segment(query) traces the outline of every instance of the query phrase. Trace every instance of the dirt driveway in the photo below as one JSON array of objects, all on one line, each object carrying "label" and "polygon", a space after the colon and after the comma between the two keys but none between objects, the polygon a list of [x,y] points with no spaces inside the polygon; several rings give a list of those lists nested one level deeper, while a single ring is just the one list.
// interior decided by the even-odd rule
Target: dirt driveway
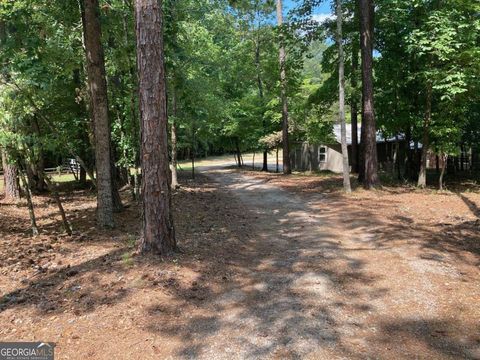
[{"label": "dirt driveway", "polygon": [[[369,216],[369,208],[362,212],[352,211],[337,199],[322,195],[297,195],[269,184],[268,179],[256,179],[240,173],[217,171],[209,174],[232,196],[240,199],[246,209],[256,220],[254,224],[247,224],[246,228],[253,232],[255,240],[248,243],[242,252],[239,248],[238,257],[244,259],[240,266],[242,271],[233,287],[220,298],[219,317],[222,321],[219,332],[212,337],[212,354],[222,350],[226,340],[233,352],[228,357],[246,358],[250,357],[309,358],[480,358],[480,284],[477,271],[473,273],[464,270],[472,267],[451,254],[422,249],[413,237],[409,243],[398,244],[386,242],[375,230],[375,219]],[[225,334],[221,329],[230,329]]]},{"label": "dirt driveway", "polygon": [[[182,252],[169,259],[135,257],[132,241],[138,235],[139,209],[133,204],[117,218],[118,230],[101,233],[91,226],[95,213],[95,200],[91,195],[69,199],[65,204],[78,235],[72,239],[58,236],[54,204],[45,202],[39,222],[45,232],[37,239],[17,235],[21,228],[29,228],[26,208],[1,207],[0,252],[5,259],[0,265],[0,339],[54,341],[59,359],[433,359],[480,358],[479,256],[467,248],[453,251],[445,247],[427,246],[428,231],[415,229],[405,216],[403,228],[386,223],[370,208],[353,206],[344,198],[320,193],[298,194],[274,185],[269,177],[258,178],[229,170],[210,169],[194,183],[188,183],[174,195],[177,235]],[[10,249],[25,249],[21,257]]]}]

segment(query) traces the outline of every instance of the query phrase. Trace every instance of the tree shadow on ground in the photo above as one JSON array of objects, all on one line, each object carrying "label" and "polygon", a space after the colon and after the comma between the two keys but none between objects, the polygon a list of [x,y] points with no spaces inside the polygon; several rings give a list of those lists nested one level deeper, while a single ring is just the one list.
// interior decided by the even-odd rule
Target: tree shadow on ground
[{"label": "tree shadow on ground", "polygon": [[450,263],[454,262],[459,265],[463,264],[476,266],[480,264],[480,236],[478,220],[474,221],[467,220],[455,223],[448,222],[432,224],[416,222],[409,218],[399,215],[394,217],[388,222],[379,222],[372,230],[375,244],[379,246],[402,247],[416,247],[420,249],[419,256],[424,259],[427,259]]},{"label": "tree shadow on ground", "polygon": [[[96,283],[95,276],[102,273],[122,270],[120,255],[125,252],[125,249],[116,249],[106,254],[73,266],[65,266],[44,275],[41,269],[37,274],[24,281],[25,286],[4,295],[0,301],[0,313],[10,308],[34,307],[39,315],[62,313],[68,310],[76,315],[92,311],[99,305],[111,304],[120,301],[126,294],[120,283],[113,283],[102,289],[101,284]],[[88,277],[88,281],[80,281],[81,277]],[[89,282],[89,286],[84,285]],[[81,282],[83,286],[78,285]]]},{"label": "tree shadow on ground", "polygon": [[[456,358],[473,359],[477,358],[480,353],[480,326],[476,323],[461,323],[455,320],[414,319],[410,318],[406,319],[398,319],[381,322],[379,325],[381,335],[374,339],[367,339],[368,342],[372,342],[379,343],[386,347],[390,347],[394,353],[407,355],[409,353],[413,355],[417,350],[419,354],[424,346],[440,358]],[[378,354],[370,352],[365,358],[375,358]]]},{"label": "tree shadow on ground", "polygon": [[[341,212],[326,210],[320,213],[303,198],[291,201],[296,195],[284,192],[275,192],[273,200],[271,190],[262,188],[266,181],[243,184],[238,176],[230,174],[226,184],[227,193],[218,192],[218,184],[205,179],[200,187],[209,191],[197,194],[196,200],[204,204],[204,214],[185,213],[195,224],[202,220],[210,232],[217,233],[208,239],[214,243],[204,243],[197,229],[187,229],[185,236],[189,238],[199,237],[196,244],[192,243],[185,246],[199,256],[198,278],[189,285],[175,284],[171,301],[152,305],[147,311],[151,319],[145,329],[160,335],[182,339],[176,356],[184,358],[213,357],[218,354],[234,358],[302,358],[310,356],[327,358],[333,354],[350,358],[364,358],[350,339],[367,337],[371,330],[364,319],[376,313],[390,290],[379,284],[383,279],[367,271],[365,262],[352,255],[352,251],[363,249],[346,249],[335,231],[321,224],[336,224],[353,230],[375,225],[385,225],[366,209],[350,210],[346,219]],[[393,245],[374,236],[365,239],[365,252],[375,248],[388,248]],[[451,352],[461,354],[457,340],[447,334],[441,334]],[[432,330],[424,327],[423,340],[433,355],[443,353],[427,342]],[[376,345],[388,334],[389,328],[384,327],[373,338]],[[342,205],[344,199],[335,196],[328,204],[331,208]],[[245,199],[254,196],[257,200],[250,199],[247,206],[238,201],[238,197]],[[405,332],[415,338],[415,333],[406,328]],[[364,221],[352,222],[355,218],[368,220],[368,225]],[[186,320],[179,311],[190,314]],[[165,322],[165,313],[173,318]],[[218,198],[222,198],[223,206],[218,205]],[[390,337],[389,342],[394,345],[395,339]],[[235,191],[235,196],[229,195],[229,191]],[[272,223],[271,214],[276,216]],[[438,320],[447,323],[451,320]]]},{"label": "tree shadow on ground", "polygon": [[480,218],[480,209],[477,205],[476,203],[471,200],[466,196],[460,193],[457,194],[468,207],[471,211],[473,215],[474,215],[478,218]]},{"label": "tree shadow on ground", "polygon": [[[131,251],[133,242],[137,236],[139,220],[138,207],[132,203],[123,213],[114,215],[118,227],[113,230],[100,230],[95,227],[95,205],[87,202],[84,196],[78,194],[64,200],[64,204],[68,219],[74,231],[73,236],[67,236],[64,231],[62,222],[56,206],[45,196],[35,198],[37,202],[43,201],[51,204],[36,218],[40,232],[39,236],[32,237],[29,227],[29,218],[25,213],[5,212],[0,218],[0,273],[4,275],[11,274],[17,279],[21,279],[21,286],[17,289],[0,295],[0,313],[8,309],[33,307],[38,315],[44,315],[55,313],[72,312],[77,315],[83,313],[95,311],[99,306],[118,303],[126,296],[125,283],[116,279],[113,274],[126,272],[130,269],[123,256]],[[111,278],[110,283],[98,284],[98,277]]]},{"label": "tree shadow on ground", "polygon": [[[428,257],[434,252],[452,257],[461,263],[473,264],[468,252],[476,259],[476,264],[480,264],[478,257],[480,253],[480,220],[473,220],[452,221],[446,218],[444,222],[431,223],[419,222],[407,215],[397,214],[387,221],[378,219],[368,208],[371,204],[360,199],[353,202],[341,192],[341,177],[335,176],[331,178],[308,180],[306,187],[302,182],[300,195],[305,192],[315,201],[321,201],[321,193],[327,193],[325,199],[327,206],[345,210],[341,211],[350,220],[345,222],[344,227],[350,230],[359,230],[368,232],[375,246],[383,248],[390,248],[406,243],[420,246],[425,252],[419,256]],[[383,187],[381,194],[392,195],[398,195],[406,193],[413,193],[426,194],[425,190],[398,184],[398,187]],[[381,195],[375,205],[375,210],[379,212],[401,207],[402,203],[389,196],[383,202]],[[462,193],[455,193],[468,207],[474,216],[480,219],[480,209],[477,204]],[[299,193],[298,188],[299,184],[293,181],[281,187]],[[315,211],[328,212],[323,207]],[[324,189],[333,189],[330,194]],[[354,203],[357,207],[353,206],[347,206]],[[362,206],[362,210],[357,209]]]},{"label": "tree shadow on ground", "polygon": [[[246,184],[233,196],[217,192],[218,185],[206,182],[202,186],[212,190],[198,194],[196,200],[204,204],[204,214],[183,214],[197,223],[196,218],[205,216],[206,229],[213,228],[219,240],[217,244],[200,243],[192,250],[203,259],[199,276],[191,287],[175,286],[173,295],[182,311],[191,314],[189,321],[163,322],[164,312],[175,312],[171,305],[153,304],[147,312],[155,314],[159,307],[163,309],[158,316],[153,316],[147,329],[152,332],[181,338],[183,345],[178,351],[177,356],[195,358],[225,351],[224,347],[228,344],[233,356],[244,358],[263,358],[275,353],[291,357],[301,357],[307,353],[323,347],[341,347],[341,332],[338,328],[353,325],[337,323],[334,308],[344,306],[361,313],[369,310],[369,305],[361,301],[333,306],[328,299],[331,288],[336,287],[346,297],[354,297],[363,291],[361,284],[372,284],[375,279],[362,273],[362,264],[341,251],[338,244],[330,234],[312,231],[311,235],[305,237],[299,231],[308,217],[301,205],[297,204],[297,209],[291,207],[287,196],[278,198],[275,206],[246,207],[239,203],[237,196],[247,196],[251,190],[260,200],[271,196],[270,190],[259,190],[255,184]],[[264,228],[271,212],[275,213],[277,221]],[[197,228],[185,237],[200,236]],[[286,231],[282,223],[289,222],[292,231]],[[333,266],[333,262],[345,264],[341,270]],[[221,206],[214,200],[222,197]]]},{"label": "tree shadow on ground", "polygon": [[[167,341],[178,340],[179,346],[173,356],[179,358],[296,358],[330,358],[334,355],[349,358],[383,357],[377,353],[391,347],[390,357],[406,354],[414,356],[415,344],[427,348],[429,357],[470,356],[474,339],[462,344],[457,335],[476,329],[461,329],[455,334],[444,330],[466,325],[451,319],[398,319],[387,321],[381,317],[382,305],[390,294],[390,288],[382,285],[383,277],[368,270],[366,260],[355,257],[354,252],[395,248],[399,240],[408,242],[414,234],[427,250],[429,244],[439,252],[462,254],[457,244],[440,244],[429,228],[411,229],[411,224],[396,228],[378,219],[368,208],[346,208],[343,196],[308,198],[285,192],[262,188],[264,182],[242,184],[241,175],[230,174],[221,186],[209,178],[199,176],[195,188],[181,190],[175,194],[178,239],[183,251],[172,258],[144,257],[123,258],[132,248],[113,240],[125,230],[102,234],[101,239],[79,243],[77,247],[95,245],[98,241],[110,245],[103,254],[69,267],[63,267],[30,279],[21,287],[4,296],[0,305],[0,314],[9,309],[34,309],[39,317],[68,312],[79,315],[127,302],[130,296],[149,296],[138,320],[138,327]],[[366,235],[359,238],[357,249],[344,246],[345,239],[339,236],[338,228]],[[139,292],[121,278],[133,273],[143,273],[141,288],[152,293]],[[139,219],[136,207],[118,218],[122,224],[131,216],[130,227]],[[94,212],[90,208],[78,221],[86,227],[93,222]],[[410,341],[411,348],[402,349],[398,343],[399,336]],[[372,324],[365,320],[378,315],[380,319]],[[191,277],[180,276],[183,272],[194,273]],[[363,348],[357,344],[363,340],[368,346]]]}]

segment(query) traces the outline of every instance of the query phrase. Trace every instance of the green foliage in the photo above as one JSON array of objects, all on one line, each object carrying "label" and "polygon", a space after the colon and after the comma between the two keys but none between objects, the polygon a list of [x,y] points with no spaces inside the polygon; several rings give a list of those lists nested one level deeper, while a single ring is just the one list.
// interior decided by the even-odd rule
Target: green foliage
[{"label": "green foliage", "polygon": [[[278,50],[280,34],[287,51],[287,88],[292,141],[332,142],[332,126],[337,120],[337,47],[334,42],[335,26],[332,20],[320,25],[310,19],[320,0],[300,0],[282,28],[275,27],[275,2],[271,0],[164,0],[164,30],[170,123],[175,122],[178,132],[178,150],[181,157],[234,151],[238,143],[242,151],[277,147],[281,121]],[[480,130],[480,23],[478,2],[459,0],[428,1],[378,0],[376,4],[374,81],[377,127],[387,136],[410,133],[413,141],[421,141],[427,90],[432,87],[432,118],[428,128],[432,150],[439,153],[456,154],[461,143],[479,148]],[[34,162],[44,156],[57,163],[75,153],[93,167],[91,116],[85,78],[85,56],[82,44],[81,15],[77,1],[18,0],[0,2],[1,77],[0,86],[0,147]],[[132,2],[127,0],[100,1],[100,13],[105,54],[112,137],[117,165],[128,168],[139,165],[139,133],[134,18]],[[353,71],[353,56],[358,53],[359,28],[355,0],[345,0],[343,5],[347,87],[346,100],[360,108],[360,70]],[[355,78],[359,80],[356,87],[349,86]]]},{"label": "green foliage", "polygon": [[471,55],[478,54],[479,25],[478,4],[459,0],[452,0],[437,2],[395,0],[395,1],[378,1],[377,21],[379,29],[377,43],[380,54],[376,62],[376,81],[378,85],[377,98],[380,126],[389,134],[405,132],[410,128],[415,139],[421,140],[421,130],[425,109],[426,89],[432,86],[432,122],[428,129],[432,142],[432,150],[453,155],[458,152],[459,144],[464,141],[463,132],[466,124],[472,121],[468,112],[469,104],[479,100],[478,93],[473,89],[478,88],[478,59]]},{"label": "green foliage", "polygon": [[0,120],[2,129],[0,143],[12,153],[16,151],[32,161],[36,161],[41,152],[60,154],[66,152],[65,143],[78,150],[86,148],[84,142],[79,134],[86,128],[86,108],[82,105],[85,95],[85,90],[80,81],[83,71],[83,50],[81,46],[81,33],[78,27],[80,20],[75,4],[35,0],[14,1],[8,1],[0,3],[0,20],[3,32],[2,51],[0,55],[0,63],[2,64],[0,104],[2,116]]}]

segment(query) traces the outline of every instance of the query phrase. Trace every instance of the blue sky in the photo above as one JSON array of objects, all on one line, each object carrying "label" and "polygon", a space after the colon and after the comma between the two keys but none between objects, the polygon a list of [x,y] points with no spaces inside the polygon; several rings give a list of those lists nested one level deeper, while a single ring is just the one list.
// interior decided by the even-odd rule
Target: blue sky
[{"label": "blue sky", "polygon": [[[327,16],[331,14],[331,1],[329,0],[325,0],[327,1],[323,1],[321,5],[315,10],[315,15],[319,16],[321,18],[320,19]],[[284,0],[284,3],[285,13],[290,9],[295,6],[296,1],[294,0]]]}]

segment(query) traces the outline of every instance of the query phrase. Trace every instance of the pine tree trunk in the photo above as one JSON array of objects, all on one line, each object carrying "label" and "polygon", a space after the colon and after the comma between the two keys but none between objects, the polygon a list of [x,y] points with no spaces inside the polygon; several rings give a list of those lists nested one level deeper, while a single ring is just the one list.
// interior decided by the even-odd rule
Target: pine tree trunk
[{"label": "pine tree trunk", "polygon": [[137,60],[139,84],[140,110],[141,123],[142,181],[143,234],[140,243],[140,252],[147,253],[166,254],[176,249],[176,244],[171,205],[170,175],[168,153],[166,82],[164,67],[163,39],[162,24],[162,1],[154,0],[135,0],[136,19],[137,53]]},{"label": "pine tree trunk", "polygon": [[237,160],[237,164],[240,169],[242,166],[241,150],[240,149],[239,142],[238,138],[235,138],[236,154]]},{"label": "pine tree trunk", "polygon": [[363,162],[363,184],[366,189],[372,189],[379,185],[379,182],[377,169],[378,165],[376,139],[376,128],[374,111],[373,92],[373,20],[374,10],[372,0],[360,0],[361,47],[362,67],[362,140]]},{"label": "pine tree trunk", "polygon": [[266,150],[264,150],[263,155],[263,160],[262,171],[268,172],[268,151]]},{"label": "pine tree trunk", "polygon": [[140,179],[139,168],[137,165],[134,170],[134,176],[133,174],[134,180],[134,191],[135,199],[138,201],[140,197],[141,193],[141,188]]},{"label": "pine tree trunk", "polygon": [[276,173],[279,173],[279,146],[277,146],[276,149]]},{"label": "pine tree trunk", "polygon": [[[286,55],[283,36],[281,33],[279,41],[279,55],[280,73],[281,93],[282,115],[282,133],[283,155],[283,174],[291,174],[290,157],[289,145],[288,112],[287,86],[286,71]],[[282,31],[281,27],[283,26],[283,11],[282,0],[276,0],[277,23],[280,28],[280,31]]]},{"label": "pine tree trunk", "polygon": [[31,224],[32,235],[36,237],[39,233],[39,231],[36,222],[36,217],[35,215],[33,201],[32,202],[31,186],[21,170],[20,172],[20,176],[23,185],[28,207]]},{"label": "pine tree trunk", "polygon": [[465,169],[464,165],[465,163],[465,156],[464,158],[465,150],[463,143],[460,148],[461,148],[460,157],[460,167],[461,171],[464,171]]},{"label": "pine tree trunk", "polygon": [[343,35],[342,37],[342,19],[343,15],[342,11],[341,0],[336,0],[337,28],[337,38],[339,62],[339,119],[341,127],[341,143],[343,163],[343,179],[344,191],[347,193],[351,193],[349,160],[348,157],[348,149],[346,135],[345,108],[345,87],[344,64]]},{"label": "pine tree trunk", "polygon": [[[408,126],[406,132],[405,138],[406,148],[405,161],[404,178],[411,181],[418,180],[416,179],[417,171],[415,170],[416,166],[415,163],[416,153],[416,149],[411,149],[412,135],[412,130],[411,126]],[[415,141],[415,148],[417,143]]]},{"label": "pine tree trunk", "polygon": [[[111,143],[111,168],[112,188],[112,192],[113,208],[116,213],[122,212],[124,208],[119,191],[120,188],[125,185],[128,181],[128,173],[125,168],[117,166],[118,153],[116,147]],[[120,108],[116,106],[117,117],[120,127],[120,134],[121,140],[125,138],[125,134],[124,117]],[[120,81],[117,75],[117,80],[113,80],[112,83],[117,83]],[[124,151],[124,157],[126,154],[124,149]]]},{"label": "pine tree trunk", "polygon": [[83,14],[82,14],[87,65],[88,78],[95,129],[95,148],[97,195],[97,222],[100,227],[105,228],[110,228],[114,227],[113,209],[114,209],[113,196],[113,184],[111,164],[111,134],[108,113],[107,84],[106,84],[104,54],[101,42],[101,32],[99,16],[99,7],[98,0],[83,0]]},{"label": "pine tree trunk", "polygon": [[171,185],[173,189],[179,187],[177,169],[177,129],[176,125],[177,109],[177,101],[176,92],[174,88],[172,96],[173,106],[173,118],[171,128],[171,174],[172,180]]},{"label": "pine tree trunk", "polygon": [[191,174],[192,180],[195,180],[195,155],[194,151],[191,151]]},{"label": "pine tree trunk", "polygon": [[[267,134],[266,123],[264,116],[263,109],[264,101],[263,84],[261,76],[260,52],[260,40],[258,35],[257,37],[255,51],[255,62],[257,74],[257,83],[259,95],[262,107],[262,121],[263,133],[264,137]],[[263,155],[263,160],[262,171],[268,171],[268,162],[267,149],[265,149]]]},{"label": "pine tree trunk", "polygon": [[18,174],[16,165],[8,163],[8,159],[5,150],[1,152],[2,159],[2,163],[4,174],[4,196],[5,194],[4,200],[8,202],[12,201],[17,202],[20,198],[20,191],[18,179]]},{"label": "pine tree trunk", "polygon": [[398,180],[401,180],[401,173],[399,157],[400,149],[400,143],[398,137],[399,136],[396,136],[394,152],[393,161],[392,177],[396,176]]},{"label": "pine tree trunk", "polygon": [[431,106],[432,88],[432,84],[427,84],[426,104],[425,113],[423,127],[423,132],[422,149],[421,156],[420,167],[417,185],[418,187],[425,188],[426,186],[427,162],[428,153],[429,145],[429,128],[431,120]]},{"label": "pine tree trunk", "polygon": [[114,212],[118,213],[123,211],[125,209],[124,208],[119,191],[119,181],[120,177],[119,170],[115,164],[116,163],[115,158],[115,156],[112,151],[111,158],[111,165],[112,193],[113,208]]},{"label": "pine tree trunk", "polygon": [[442,191],[444,186],[444,182],[443,181],[447,165],[448,155],[444,154],[442,154],[442,163],[441,172],[439,178],[439,190]]},{"label": "pine tree trunk", "polygon": [[191,155],[191,163],[192,175],[192,179],[195,179],[195,167],[196,147],[195,128],[195,123],[193,120],[192,125],[192,134],[191,132],[192,138],[192,143],[190,155]]},{"label": "pine tree trunk", "polygon": [[[37,151],[36,157],[36,161],[32,165],[32,169],[35,176],[35,191],[41,193],[45,191],[44,166],[44,157],[42,148],[40,146],[35,148]],[[33,133],[37,135],[40,139],[41,133],[40,126],[36,117],[34,116],[31,124]]]},{"label": "pine tree trunk", "polygon": [[352,60],[351,77],[351,81],[352,93],[350,101],[351,111],[351,143],[352,141],[351,148],[352,168],[354,172],[358,173],[359,169],[359,150],[358,127],[358,111],[356,91],[357,87],[357,81],[358,59],[358,48],[355,41],[352,45]]}]

